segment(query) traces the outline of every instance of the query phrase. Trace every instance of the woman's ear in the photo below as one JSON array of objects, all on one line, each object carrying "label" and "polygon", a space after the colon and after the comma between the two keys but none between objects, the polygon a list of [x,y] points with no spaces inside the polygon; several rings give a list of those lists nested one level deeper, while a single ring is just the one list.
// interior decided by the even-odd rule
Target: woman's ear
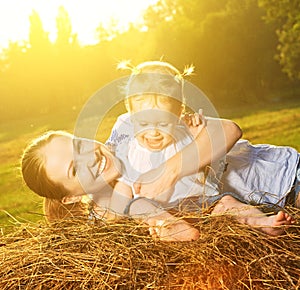
[{"label": "woman's ear", "polygon": [[181,115],[185,113],[186,107],[184,103],[182,103],[181,106]]},{"label": "woman's ear", "polygon": [[82,198],[82,196],[70,195],[71,196],[66,196],[62,198],[61,202],[64,204],[70,204],[80,202]]}]

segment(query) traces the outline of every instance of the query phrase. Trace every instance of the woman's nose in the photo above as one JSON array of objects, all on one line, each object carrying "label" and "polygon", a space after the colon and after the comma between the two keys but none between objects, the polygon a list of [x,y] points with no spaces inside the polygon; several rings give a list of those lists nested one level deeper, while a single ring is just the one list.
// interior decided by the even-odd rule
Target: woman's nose
[{"label": "woman's nose", "polygon": [[102,157],[101,151],[100,150],[100,146],[95,146],[95,152],[94,150],[95,154],[95,158],[98,163]]},{"label": "woman's nose", "polygon": [[101,159],[101,155],[102,157],[100,150],[99,151],[99,146],[96,148],[95,148],[94,152],[90,152],[89,157],[90,155],[90,159],[87,163],[88,168],[89,167],[93,167],[97,165]]}]

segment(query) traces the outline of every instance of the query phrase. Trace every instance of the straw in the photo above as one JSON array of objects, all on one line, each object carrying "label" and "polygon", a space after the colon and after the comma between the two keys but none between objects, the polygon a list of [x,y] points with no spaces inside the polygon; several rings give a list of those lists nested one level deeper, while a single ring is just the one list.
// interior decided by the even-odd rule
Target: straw
[{"label": "straw", "polygon": [[[26,290],[43,289],[177,289],[231,289],[300,289],[300,227],[297,223],[288,228],[283,236],[272,237],[239,223],[230,215],[224,214],[219,216],[204,215],[197,216],[198,220],[195,226],[201,231],[198,241],[188,242],[168,242],[156,241],[151,238],[145,225],[128,219],[116,223],[100,221],[93,223],[75,219],[48,225],[44,223],[38,224],[19,224],[11,233],[0,236],[0,290],[22,289]],[[300,210],[293,208],[288,209],[298,221],[300,217]]]}]

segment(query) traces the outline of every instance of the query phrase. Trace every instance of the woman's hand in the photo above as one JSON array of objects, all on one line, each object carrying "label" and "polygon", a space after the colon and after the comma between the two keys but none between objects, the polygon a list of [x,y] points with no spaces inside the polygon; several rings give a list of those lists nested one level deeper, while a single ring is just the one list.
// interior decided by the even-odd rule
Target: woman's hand
[{"label": "woman's hand", "polygon": [[168,202],[174,190],[174,187],[180,175],[181,167],[178,163],[178,158],[174,159],[170,159],[156,169],[153,169],[141,175],[138,180],[134,183],[134,187],[135,193],[142,197],[145,197],[159,202],[164,203]]}]

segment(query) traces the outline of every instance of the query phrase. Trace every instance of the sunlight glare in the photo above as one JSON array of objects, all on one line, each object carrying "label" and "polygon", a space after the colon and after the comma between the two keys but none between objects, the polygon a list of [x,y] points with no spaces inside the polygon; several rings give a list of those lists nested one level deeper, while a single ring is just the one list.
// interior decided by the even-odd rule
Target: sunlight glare
[{"label": "sunlight glare", "polygon": [[12,0],[8,1],[4,0],[0,0],[0,47],[6,47],[9,41],[17,41],[28,40],[29,30],[29,17],[34,9],[39,15],[42,21],[43,25],[45,31],[49,32],[49,37],[51,41],[55,41],[56,37],[56,18],[59,6],[63,6],[69,14],[72,25],[73,33],[77,33],[79,42],[84,45],[97,43],[96,30],[100,23],[107,28],[113,20],[117,23],[117,27],[121,32],[127,29],[129,23],[142,23],[142,12],[150,5],[155,4],[158,0],[105,0],[25,0]]}]

